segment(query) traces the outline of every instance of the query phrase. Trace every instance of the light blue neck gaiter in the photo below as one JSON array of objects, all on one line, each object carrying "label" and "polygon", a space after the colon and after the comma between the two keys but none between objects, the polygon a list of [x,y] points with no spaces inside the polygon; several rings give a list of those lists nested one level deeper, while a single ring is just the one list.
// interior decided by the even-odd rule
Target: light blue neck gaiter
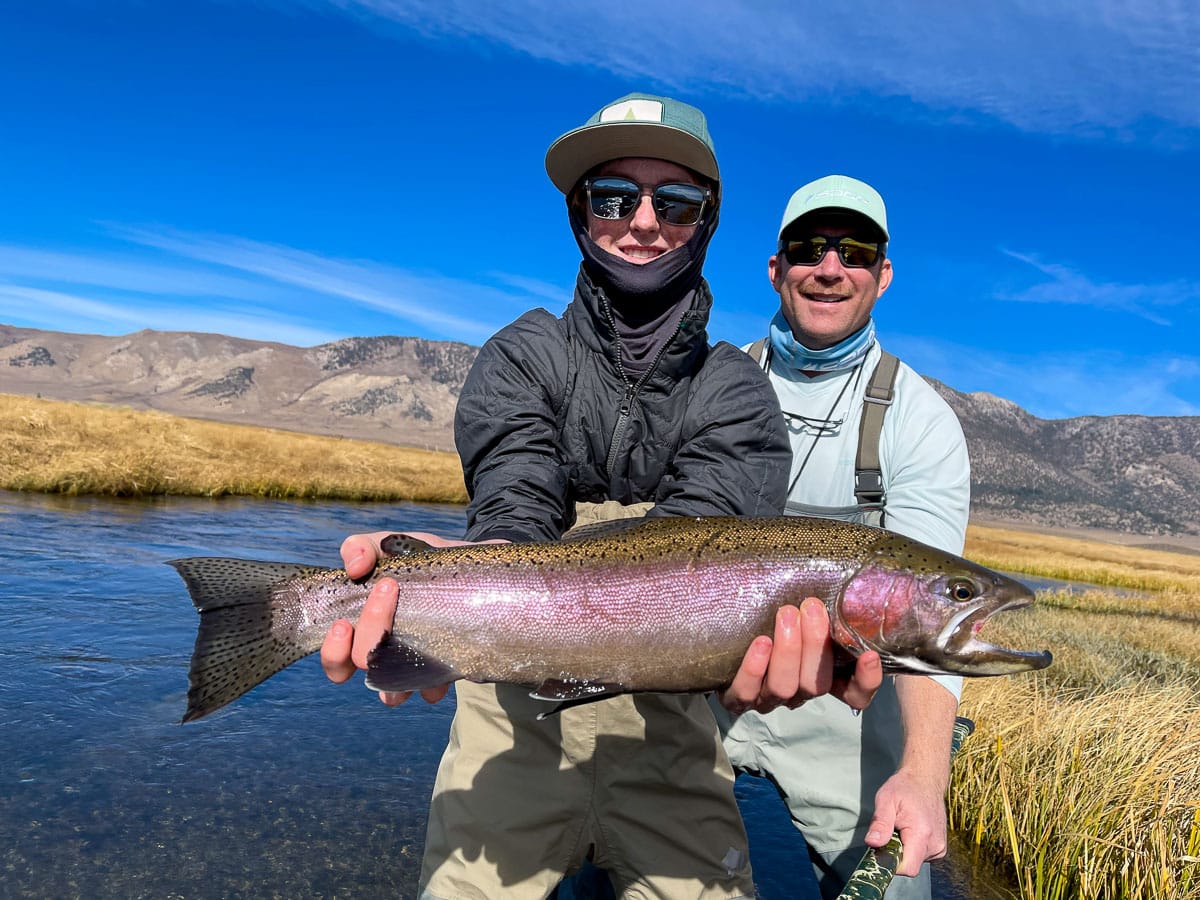
[{"label": "light blue neck gaiter", "polygon": [[853,368],[865,358],[875,340],[874,320],[869,319],[865,326],[833,346],[819,350],[809,349],[795,339],[781,309],[771,321],[769,334],[773,356],[772,362],[802,372],[829,372]]}]

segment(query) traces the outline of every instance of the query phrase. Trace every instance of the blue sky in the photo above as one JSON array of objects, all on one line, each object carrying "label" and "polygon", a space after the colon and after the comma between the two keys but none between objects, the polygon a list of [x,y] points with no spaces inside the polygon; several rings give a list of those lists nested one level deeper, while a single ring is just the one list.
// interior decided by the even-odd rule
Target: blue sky
[{"label": "blue sky", "polygon": [[1195,274],[1200,215],[1200,11],[1190,0],[997,0],[986,5],[907,0],[848,9],[784,0],[413,2],[387,0],[11,2],[0,13],[0,323],[113,336],[148,328],[208,331],[306,346],[350,335],[395,334],[478,343],[530,306],[562,311],[580,259],[542,160],[548,143],[612,99],[635,89],[678,96],[706,111],[723,172],[725,205],[705,271],[716,294],[711,336],[741,344],[760,336],[778,301],[764,274],[782,210],[793,189],[819,175],[842,171],[875,184],[888,202],[896,280],[875,311],[881,339],[919,371],[964,391],[990,391],[1044,418],[1106,414],[1200,415],[1200,289]]}]

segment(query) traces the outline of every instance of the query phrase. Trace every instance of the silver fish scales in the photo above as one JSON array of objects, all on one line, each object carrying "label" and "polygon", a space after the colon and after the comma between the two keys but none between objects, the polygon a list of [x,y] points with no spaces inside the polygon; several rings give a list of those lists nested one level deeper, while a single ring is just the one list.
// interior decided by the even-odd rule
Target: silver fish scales
[{"label": "silver fish scales", "polygon": [[402,555],[385,558],[370,579],[355,582],[342,571],[285,563],[197,558],[172,561],[184,579],[201,618],[192,664],[186,721],[201,717],[231,701],[318,647],[337,618],[356,618],[374,581],[389,576],[399,583],[398,610],[392,633],[371,655],[367,683],[380,690],[414,690],[461,678],[529,685],[534,696],[562,704],[633,691],[692,692],[728,685],[754,636],[771,633],[778,607],[815,595],[828,606],[835,643],[851,658],[871,648],[880,653],[886,671],[994,675],[1040,668],[1051,663],[1048,651],[1014,651],[982,642],[977,633],[991,614],[1031,604],[1033,594],[1018,582],[958,557],[881,529],[830,520],[800,517],[758,518],[707,517],[621,520],[580,529],[562,541],[479,545],[437,549],[412,539],[401,539]]}]

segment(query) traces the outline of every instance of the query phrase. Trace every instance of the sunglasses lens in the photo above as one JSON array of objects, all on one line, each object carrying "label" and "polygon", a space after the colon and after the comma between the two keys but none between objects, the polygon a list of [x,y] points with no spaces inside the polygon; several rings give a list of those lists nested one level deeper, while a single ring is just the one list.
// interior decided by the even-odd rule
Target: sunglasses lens
[{"label": "sunglasses lens", "polygon": [[808,266],[819,263],[828,246],[828,242],[823,238],[813,238],[798,240],[790,240],[786,242],[783,251],[789,264]]},{"label": "sunglasses lens", "polygon": [[838,250],[842,263],[848,267],[861,267],[865,268],[874,265],[878,257],[878,244],[858,241],[850,238],[842,238],[838,243]]},{"label": "sunglasses lens", "polygon": [[632,213],[640,199],[640,187],[635,183],[626,179],[611,177],[602,177],[589,180],[587,187],[590,208],[593,215],[600,219],[617,220],[624,218]]},{"label": "sunglasses lens", "polygon": [[688,184],[664,184],[657,187],[653,196],[656,213],[662,221],[672,225],[685,226],[695,225],[700,221],[705,205],[707,192],[699,186]]},{"label": "sunglasses lens", "polygon": [[874,265],[879,257],[879,247],[877,243],[859,241],[851,238],[830,239],[820,236],[813,236],[808,238],[785,241],[782,252],[790,265],[814,266],[819,264],[827,250],[835,247],[843,265],[852,268],[867,268]]},{"label": "sunglasses lens", "polygon": [[[612,176],[589,179],[586,184],[591,213],[597,218],[608,220],[624,219],[633,213],[641,199],[642,189],[638,184],[628,179]],[[700,221],[709,195],[707,190],[694,184],[661,184],[653,191],[653,202],[657,217],[664,223],[681,226],[695,225]]]}]

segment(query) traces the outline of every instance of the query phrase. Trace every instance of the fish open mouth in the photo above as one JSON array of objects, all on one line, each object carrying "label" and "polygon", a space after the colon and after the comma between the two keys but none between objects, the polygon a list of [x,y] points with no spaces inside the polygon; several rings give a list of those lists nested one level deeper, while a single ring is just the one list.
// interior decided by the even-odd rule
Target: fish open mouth
[{"label": "fish open mouth", "polygon": [[996,645],[980,639],[979,633],[993,616],[1000,612],[1028,607],[1035,601],[1032,593],[1025,593],[999,603],[993,602],[979,604],[963,611],[952,619],[938,637],[938,645],[945,653],[949,667],[970,675],[1001,675],[1041,669],[1051,665],[1053,655],[1047,650],[1018,650]]}]

